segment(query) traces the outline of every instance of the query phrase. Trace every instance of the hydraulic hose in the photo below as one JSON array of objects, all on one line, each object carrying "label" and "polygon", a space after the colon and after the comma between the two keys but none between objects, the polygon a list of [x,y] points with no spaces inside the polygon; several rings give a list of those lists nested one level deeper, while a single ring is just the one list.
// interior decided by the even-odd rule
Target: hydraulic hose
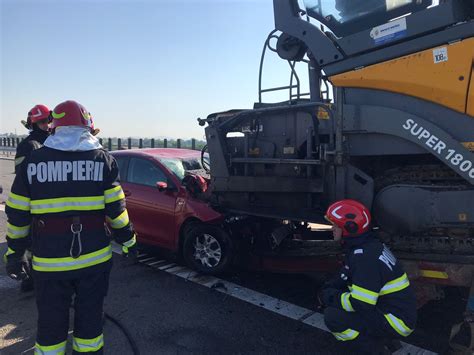
[{"label": "hydraulic hose", "polygon": [[140,352],[138,347],[135,341],[126,327],[119,321],[115,318],[108,314],[108,313],[104,312],[104,315],[106,319],[107,319],[116,325],[123,333],[127,339],[132,349],[134,355],[140,355]]}]

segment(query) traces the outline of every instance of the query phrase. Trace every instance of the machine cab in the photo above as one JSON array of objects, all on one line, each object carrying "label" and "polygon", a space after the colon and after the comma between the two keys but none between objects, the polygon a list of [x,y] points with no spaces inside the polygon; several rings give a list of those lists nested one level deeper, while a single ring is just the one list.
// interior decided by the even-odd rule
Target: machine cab
[{"label": "machine cab", "polygon": [[383,24],[394,18],[410,13],[414,13],[425,9],[433,5],[433,0],[304,0],[303,3],[309,16],[316,19],[327,26],[338,37],[344,37],[351,34]]},{"label": "machine cab", "polygon": [[473,1],[453,0],[274,0],[275,28],[290,37],[298,40],[305,44],[319,68],[323,70],[327,77],[395,58],[455,41],[459,41],[473,36],[473,22],[468,20],[474,19],[474,5]]}]

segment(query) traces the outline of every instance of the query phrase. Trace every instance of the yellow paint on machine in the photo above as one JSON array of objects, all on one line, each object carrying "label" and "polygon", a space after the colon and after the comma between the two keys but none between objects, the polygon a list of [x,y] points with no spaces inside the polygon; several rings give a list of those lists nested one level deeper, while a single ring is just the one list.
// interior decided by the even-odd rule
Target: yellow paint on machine
[{"label": "yellow paint on machine", "polygon": [[[335,87],[369,88],[399,93],[434,102],[462,113],[467,113],[474,117],[474,85],[471,74],[473,70],[474,54],[474,37],[453,44],[434,48],[409,55],[385,62],[376,64],[360,69],[332,76],[330,80]],[[436,59],[436,52],[445,51],[447,56],[442,60]]]},{"label": "yellow paint on machine", "polygon": [[420,269],[420,276],[428,278],[444,279],[448,279],[449,278],[447,273],[445,272],[433,270],[426,270]]},{"label": "yellow paint on machine", "polygon": [[461,144],[467,149],[471,151],[474,151],[474,142],[462,142]]},{"label": "yellow paint on machine", "polygon": [[473,61],[473,68],[471,73],[470,86],[468,97],[467,110],[467,114],[474,117],[474,58]]}]

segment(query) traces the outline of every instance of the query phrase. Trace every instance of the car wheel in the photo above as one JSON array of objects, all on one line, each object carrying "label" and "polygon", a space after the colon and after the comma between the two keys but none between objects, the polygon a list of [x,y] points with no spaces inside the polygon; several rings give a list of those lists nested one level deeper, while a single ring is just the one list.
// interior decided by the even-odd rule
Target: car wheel
[{"label": "car wheel", "polygon": [[232,261],[233,255],[233,244],[231,239],[225,231],[216,226],[202,224],[188,230],[185,236],[183,247],[183,256],[187,264],[192,268],[200,272],[208,274],[216,274],[221,273],[229,267]]}]

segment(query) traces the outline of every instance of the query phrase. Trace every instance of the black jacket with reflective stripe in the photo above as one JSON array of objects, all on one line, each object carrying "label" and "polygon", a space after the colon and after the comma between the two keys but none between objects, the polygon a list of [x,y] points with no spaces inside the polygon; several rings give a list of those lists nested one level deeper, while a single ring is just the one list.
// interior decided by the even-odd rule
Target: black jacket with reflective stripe
[{"label": "black jacket with reflective stripe", "polygon": [[[54,223],[54,217],[78,216],[82,218],[93,215],[106,217],[110,220],[121,219],[120,228],[114,230],[114,235],[117,242],[124,243],[130,240],[134,235],[126,210],[124,197],[119,181],[119,173],[116,161],[108,152],[102,149],[77,152],[67,152],[43,147],[30,153],[15,179],[5,210],[10,224],[17,227],[27,226],[33,221],[42,220],[45,224]],[[6,258],[19,258],[32,243],[33,259],[33,267],[38,277],[51,278],[72,278],[87,272],[109,269],[111,263],[108,261],[71,271],[50,269],[54,271],[35,270],[35,259],[47,262],[38,264],[48,266],[48,260],[57,261],[56,265],[70,265],[57,258],[70,258],[70,252],[73,235],[70,229],[53,233],[42,233],[41,223],[33,223],[29,237],[16,239],[7,237],[8,246],[14,252]],[[92,231],[83,230],[81,234],[82,250],[80,258],[91,254],[88,260],[94,261],[94,253],[109,246],[110,238],[103,229]],[[76,241],[74,252],[78,250]]]},{"label": "black jacket with reflective stripe", "polygon": [[15,161],[15,173],[17,174],[20,168],[23,164],[25,159],[32,151],[41,147],[49,135],[49,133],[38,128],[35,128],[26,138],[19,143],[16,150]]},{"label": "black jacket with reflective stripe", "polygon": [[[338,275],[324,286],[335,291],[325,301],[331,306],[347,310],[340,298],[344,294],[349,297],[349,302],[353,309],[369,321],[375,312],[390,313],[399,318],[410,328],[414,329],[417,317],[416,304],[416,298],[412,287],[407,285],[404,271],[400,263],[387,247],[370,233],[353,239],[347,238],[345,264]],[[394,282],[397,278],[400,282]],[[398,290],[401,285],[402,289]]]}]

